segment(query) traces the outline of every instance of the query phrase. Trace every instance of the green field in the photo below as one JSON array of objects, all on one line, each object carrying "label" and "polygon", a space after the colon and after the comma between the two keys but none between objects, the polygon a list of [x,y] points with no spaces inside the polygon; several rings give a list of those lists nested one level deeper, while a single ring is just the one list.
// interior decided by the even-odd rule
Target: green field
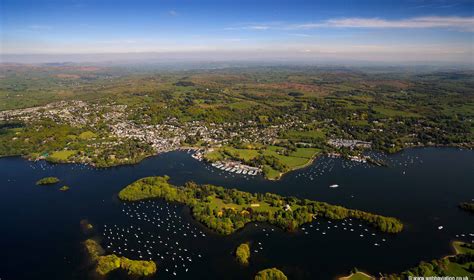
[{"label": "green field", "polygon": [[291,130],[286,132],[284,137],[288,139],[302,140],[307,139],[324,139],[326,136],[324,132],[324,131],[317,129],[313,130],[305,131],[301,131]]},{"label": "green field", "polygon": [[266,178],[270,180],[276,180],[280,178],[282,174],[278,171],[267,165],[265,165],[263,169],[264,173]]},{"label": "green field", "polygon": [[95,138],[97,135],[91,131],[84,131],[86,132],[82,132],[78,137],[83,140],[88,140],[92,138]]},{"label": "green field", "polygon": [[55,151],[50,154],[48,156],[50,160],[55,161],[67,161],[69,158],[77,153],[77,151],[73,150],[63,150],[61,151]]},{"label": "green field", "polygon": [[469,273],[468,270],[470,265],[473,265],[473,262],[469,263],[471,264],[466,264],[462,265],[457,263],[450,262],[452,263],[449,263],[447,268],[446,270],[446,274],[452,276],[457,276],[461,277],[470,276],[474,276],[474,273]]},{"label": "green field", "polygon": [[458,254],[466,254],[471,253],[469,254],[474,254],[474,249],[472,249],[461,246],[461,245],[466,243],[458,241],[454,241],[453,240],[452,245],[457,255]]},{"label": "green field", "polygon": [[312,148],[297,148],[295,152],[291,152],[289,156],[286,156],[279,153],[279,151],[285,150],[277,146],[269,146],[264,152],[264,154],[274,156],[278,158],[281,162],[287,166],[292,170],[302,167],[306,165],[310,162],[310,159],[314,158],[320,151],[320,149]]},{"label": "green field", "polygon": [[421,116],[419,114],[407,111],[401,110],[392,109],[384,107],[379,106],[375,106],[374,109],[377,113],[383,116],[390,117],[417,117]]}]

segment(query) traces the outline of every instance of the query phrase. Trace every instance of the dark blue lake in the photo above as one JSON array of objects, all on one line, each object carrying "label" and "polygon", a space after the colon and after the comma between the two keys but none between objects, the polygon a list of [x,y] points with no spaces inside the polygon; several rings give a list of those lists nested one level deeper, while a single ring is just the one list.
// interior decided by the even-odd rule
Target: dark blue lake
[{"label": "dark blue lake", "polygon": [[[173,152],[146,159],[141,164],[104,169],[95,169],[81,165],[30,162],[18,157],[0,158],[0,210],[3,215],[0,224],[0,279],[87,279],[91,275],[81,244],[87,237],[80,228],[80,221],[86,219],[94,225],[94,234],[102,239],[102,245],[109,251],[133,258],[154,259],[158,265],[157,279],[251,279],[257,271],[270,267],[278,267],[291,279],[331,279],[349,272],[354,266],[371,274],[397,272],[416,265],[422,260],[430,260],[452,253],[449,242],[455,239],[474,242],[474,217],[456,207],[460,202],[474,200],[474,151],[445,148],[410,149],[384,158],[390,167],[371,167],[338,159],[320,158],[307,168],[287,174],[279,181],[267,181],[262,178],[225,173],[193,159],[186,152]],[[120,202],[116,194],[128,184],[144,176],[170,175],[172,184],[180,184],[192,180],[199,183],[209,183],[251,192],[270,192],[322,201],[399,218],[405,225],[404,231],[396,235],[384,235],[354,220],[334,222],[318,220],[295,233],[288,233],[264,224],[251,224],[231,236],[221,236],[210,232],[192,219],[188,208],[159,201],[129,204]],[[252,255],[249,266],[241,266],[234,261],[233,251],[239,243],[251,241]],[[61,183],[56,186],[36,186],[34,182],[47,175],[61,178]],[[58,190],[63,184],[71,187],[66,193]],[[111,278],[126,278],[122,273],[114,273]],[[339,188],[328,188],[333,184],[338,184]]]}]

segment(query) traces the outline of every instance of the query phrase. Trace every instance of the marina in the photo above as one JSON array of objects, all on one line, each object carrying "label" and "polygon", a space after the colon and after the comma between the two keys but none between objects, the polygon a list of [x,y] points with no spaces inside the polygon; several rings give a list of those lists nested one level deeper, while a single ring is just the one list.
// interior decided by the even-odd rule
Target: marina
[{"label": "marina", "polygon": [[216,168],[227,172],[245,175],[255,176],[261,173],[261,169],[257,167],[254,167],[246,165],[236,161],[218,161],[210,164],[214,167]]},{"label": "marina", "polygon": [[[258,167],[249,166],[238,161],[227,160],[223,161],[218,161],[210,163],[206,163],[215,168],[226,172],[245,175],[254,176],[260,174],[262,170]],[[201,150],[197,150],[191,154],[191,157],[199,161],[204,161],[204,152],[206,151]],[[188,153],[192,151],[191,149],[187,149]]]}]

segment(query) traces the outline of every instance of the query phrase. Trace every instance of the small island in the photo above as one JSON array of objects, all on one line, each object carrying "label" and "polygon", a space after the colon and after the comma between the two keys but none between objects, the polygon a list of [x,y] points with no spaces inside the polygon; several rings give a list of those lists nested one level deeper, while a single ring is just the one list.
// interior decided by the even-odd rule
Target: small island
[{"label": "small island", "polygon": [[241,264],[245,265],[249,263],[250,253],[250,247],[248,243],[241,243],[237,248],[235,254],[237,261]]},{"label": "small island", "polygon": [[254,279],[257,280],[286,280],[288,279],[284,273],[280,270],[276,268],[268,268],[270,269],[265,269],[261,271],[260,271],[256,274]]},{"label": "small island", "polygon": [[80,221],[80,225],[82,230],[84,234],[88,235],[89,234],[94,230],[94,226],[90,223],[89,222],[87,219],[84,219]]},{"label": "small island", "polygon": [[36,182],[36,185],[48,185],[55,184],[59,182],[60,182],[59,178],[55,177],[46,177],[41,179]]},{"label": "small island", "polygon": [[120,191],[118,195],[122,201],[136,201],[148,199],[163,199],[169,202],[175,202],[184,204],[190,207],[193,215],[196,219],[211,229],[222,234],[230,234],[243,227],[250,222],[267,222],[289,231],[295,231],[299,226],[312,221],[316,216],[338,220],[349,218],[355,218],[367,223],[383,232],[390,233],[397,233],[403,230],[403,224],[396,218],[383,216],[353,209],[348,209],[341,206],[333,205],[327,203],[292,197],[284,197],[276,194],[268,193],[263,194],[259,193],[255,194],[212,185],[199,185],[193,182],[188,182],[183,186],[174,186],[168,183],[169,176],[147,177],[137,180]]},{"label": "small island", "polygon": [[95,271],[100,275],[104,276],[113,271],[118,269],[122,269],[126,271],[129,275],[136,276],[149,276],[155,274],[157,269],[156,263],[152,261],[132,260],[125,257],[120,257],[114,254],[107,255],[103,255],[104,251],[103,249],[97,241],[93,239],[89,239],[84,242],[84,245],[91,259],[96,265]]},{"label": "small island", "polygon": [[474,213],[474,203],[464,202],[462,203],[460,203],[459,206],[460,208],[469,212]]},{"label": "small island", "polygon": [[62,186],[59,190],[65,192],[63,191],[68,191],[70,188],[71,187],[64,185],[66,186]]}]

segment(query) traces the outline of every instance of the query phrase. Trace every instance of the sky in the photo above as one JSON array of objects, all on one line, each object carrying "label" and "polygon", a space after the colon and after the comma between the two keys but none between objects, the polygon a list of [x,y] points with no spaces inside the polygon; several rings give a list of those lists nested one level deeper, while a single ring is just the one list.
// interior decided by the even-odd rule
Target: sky
[{"label": "sky", "polygon": [[128,0],[54,0],[0,0],[0,48],[2,60],[14,57],[37,55],[64,57],[75,55],[119,55],[128,56],[150,54],[173,57],[212,59],[318,59],[384,61],[435,61],[459,63],[474,63],[474,0],[353,0],[306,1],[256,0],[213,1],[205,0]]}]

